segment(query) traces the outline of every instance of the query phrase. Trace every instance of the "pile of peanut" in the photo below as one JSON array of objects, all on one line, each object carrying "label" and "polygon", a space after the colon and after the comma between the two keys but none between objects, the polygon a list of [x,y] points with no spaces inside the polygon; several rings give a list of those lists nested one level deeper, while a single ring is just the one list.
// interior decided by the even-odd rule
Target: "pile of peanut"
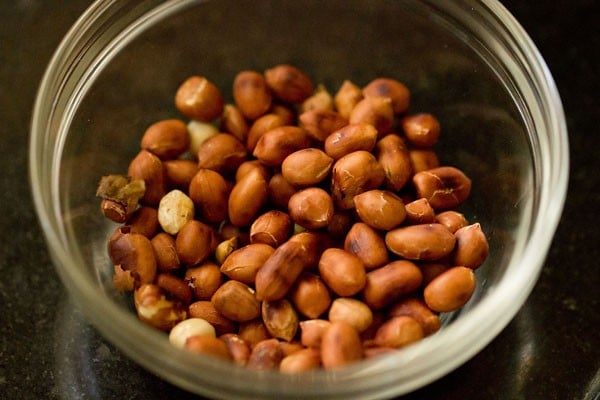
[{"label": "pile of peanut", "polygon": [[321,85],[315,87],[307,74],[291,65],[278,65],[264,72],[244,71],[234,77],[232,103],[227,105],[219,89],[205,77],[193,76],[183,82],[176,92],[174,103],[184,119],[161,120],[148,127],[141,139],[141,150],[131,162],[127,174],[103,176],[98,188],[103,215],[120,224],[108,240],[108,253],[114,268],[114,285],[120,291],[131,291],[139,319],[167,333],[174,346],[221,358],[252,369],[274,369],[286,373],[299,373],[319,368],[335,368],[368,357],[395,351],[434,333],[440,329],[440,313],[455,311],[468,301],[477,285],[474,270],[482,265],[488,254],[488,242],[478,223],[470,224],[456,208],[470,195],[471,180],[453,166],[440,166],[433,148],[440,135],[440,122],[430,113],[409,113],[410,92],[402,83],[390,78],[377,78],[361,88],[346,79],[334,95]]}]

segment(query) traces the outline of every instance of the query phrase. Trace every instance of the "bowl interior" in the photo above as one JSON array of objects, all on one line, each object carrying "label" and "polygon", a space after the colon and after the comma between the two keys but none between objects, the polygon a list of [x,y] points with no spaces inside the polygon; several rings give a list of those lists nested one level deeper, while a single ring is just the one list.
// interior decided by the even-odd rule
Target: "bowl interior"
[{"label": "bowl interior", "polygon": [[[101,216],[95,190],[100,176],[126,172],[128,163],[139,150],[139,141],[146,127],[161,119],[182,117],[174,107],[173,96],[179,84],[190,75],[204,75],[214,82],[231,102],[231,85],[237,72],[247,69],[262,71],[281,62],[296,65],[334,94],[346,78],[361,86],[378,76],[392,77],[405,83],[412,92],[411,112],[431,112],[441,120],[442,134],[436,149],[443,164],[459,167],[473,180],[473,193],[461,210],[471,222],[480,222],[490,242],[490,254],[485,265],[477,271],[479,287],[471,302],[459,312],[445,318],[445,324],[456,325],[485,299],[500,284],[518,274],[514,266],[530,232],[540,189],[535,179],[539,172],[535,160],[535,134],[531,128],[527,108],[515,78],[506,67],[507,57],[491,50],[497,41],[476,22],[479,11],[490,14],[489,10],[466,2],[449,5],[415,1],[229,1],[185,2],[148,7],[142,12],[129,2],[112,15],[114,24],[92,24],[89,46],[78,49],[83,54],[71,80],[74,88],[63,88],[64,103],[57,103],[67,111],[61,113],[53,162],[53,203],[65,252],[73,261],[66,266],[58,255],[57,269],[65,276],[76,275],[93,288],[95,300],[113,310],[131,311],[130,297],[117,293],[112,286],[112,266],[106,254],[106,239],[117,226]],[[434,378],[416,379],[408,374],[401,389],[397,384],[388,393],[403,393]],[[155,337],[132,316],[123,329]],[[162,375],[192,390],[203,391],[185,379],[166,372]],[[381,365],[387,369],[410,365],[410,360],[397,358]],[[538,267],[523,270],[527,280],[535,281]],[[477,315],[493,319],[502,308]],[[414,346],[426,352],[438,348],[424,343]],[[296,390],[307,382],[295,383],[283,390]],[[442,331],[438,338],[427,339],[432,343],[448,337]],[[143,350],[132,350],[134,358]]]}]

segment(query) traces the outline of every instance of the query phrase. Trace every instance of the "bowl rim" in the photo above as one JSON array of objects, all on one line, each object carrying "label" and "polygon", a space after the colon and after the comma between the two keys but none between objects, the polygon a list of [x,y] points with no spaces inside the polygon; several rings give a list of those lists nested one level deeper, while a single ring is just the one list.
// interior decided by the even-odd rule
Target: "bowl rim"
[{"label": "bowl rim", "polygon": [[[45,163],[53,164],[56,158],[60,159],[60,148],[54,148],[50,155],[43,152],[47,139],[43,134],[52,128],[42,129],[48,119],[45,114],[57,112],[58,108],[54,102],[49,106],[46,101],[61,84],[55,80],[65,59],[69,60],[81,30],[85,30],[109,8],[118,4],[118,0],[106,1],[98,0],[90,6],[69,31],[53,55],[39,87],[34,106],[29,152],[30,185],[36,211],[56,270],[71,295],[78,300],[89,320],[102,334],[127,354],[150,370],[177,385],[197,393],[199,389],[192,381],[196,370],[212,376],[231,376],[228,389],[245,398],[265,394],[264,389],[269,386],[280,391],[274,394],[282,398],[293,395],[291,389],[301,385],[312,396],[335,396],[338,389],[349,390],[357,388],[351,382],[358,376],[377,376],[377,382],[361,386],[361,391],[365,392],[377,385],[379,393],[400,394],[414,390],[444,375],[465,362],[487,345],[514,317],[532,290],[541,270],[561,215],[566,197],[569,171],[568,139],[565,118],[559,94],[548,67],[531,39],[512,15],[497,0],[481,0],[481,7],[489,12],[518,43],[530,70],[529,75],[536,79],[538,94],[550,107],[546,112],[550,143],[541,143],[544,147],[541,161],[539,205],[535,211],[536,216],[527,235],[527,245],[521,251],[520,263],[522,272],[514,276],[510,282],[502,281],[470,311],[435,335],[395,355],[358,363],[339,371],[320,371],[309,375],[310,383],[304,378],[284,376],[276,372],[259,372],[231,368],[230,364],[197,357],[172,347],[161,333],[138,322],[137,318],[108,299],[98,302],[98,291],[78,268],[74,258],[67,250],[65,232],[60,223],[61,212],[57,192],[50,198],[45,189],[57,189],[58,183],[55,171],[46,171],[40,168],[40,156]],[[432,359],[441,366],[434,371],[416,370],[399,392],[396,386],[397,375],[389,373],[391,369],[423,358],[423,354],[437,354]],[[448,339],[465,337],[475,326],[487,329],[475,343],[463,343],[449,351],[445,343]],[[223,396],[222,388],[215,379],[209,379],[203,383],[202,393]],[[488,308],[493,305],[503,310],[495,320],[481,326]],[[196,2],[190,0],[166,2],[162,10],[173,11]],[[505,300],[506,292],[514,293],[516,288],[520,289],[517,298],[507,305]],[[252,388],[239,384],[240,380],[265,383]],[[140,344],[158,349],[155,353],[148,355]],[[168,352],[173,355],[166,360],[162,357]],[[113,329],[114,325],[126,328]]]}]

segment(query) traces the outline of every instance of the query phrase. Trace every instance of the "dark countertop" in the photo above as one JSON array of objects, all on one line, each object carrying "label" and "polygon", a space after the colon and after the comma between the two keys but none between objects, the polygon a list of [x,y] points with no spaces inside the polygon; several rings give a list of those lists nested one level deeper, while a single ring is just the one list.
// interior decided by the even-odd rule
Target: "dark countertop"
[{"label": "dark countertop", "polygon": [[[562,97],[567,118],[571,150],[571,167],[569,191],[563,216],[539,281],[525,305],[504,331],[474,358],[442,379],[402,399],[529,399],[591,400],[600,398],[600,330],[598,218],[599,191],[598,120],[600,115],[599,10],[596,0],[557,0],[547,3],[512,0],[504,2],[530,34],[548,63]],[[102,399],[197,398],[147,373],[101,337],[86,322],[70,301],[51,264],[33,208],[28,186],[27,163],[28,129],[35,92],[50,56],[69,27],[90,1],[71,0],[58,3],[39,0],[17,0],[3,3],[0,12],[0,163],[2,190],[0,198],[0,399]]]}]

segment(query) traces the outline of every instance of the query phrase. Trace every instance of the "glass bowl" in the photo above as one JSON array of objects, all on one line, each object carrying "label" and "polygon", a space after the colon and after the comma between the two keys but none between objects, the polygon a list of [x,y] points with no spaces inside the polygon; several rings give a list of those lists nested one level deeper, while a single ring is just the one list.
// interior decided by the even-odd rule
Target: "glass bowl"
[{"label": "glass bowl", "polygon": [[[564,116],[560,99],[548,69],[527,34],[501,4],[494,0],[420,1],[401,0],[271,1],[116,0],[95,2],[69,31],[48,66],[35,104],[30,143],[30,178],[35,205],[55,267],[72,296],[92,324],[110,341],[145,368],[176,385],[202,395],[223,398],[287,398],[342,399],[390,397],[410,392],[448,373],[480,351],[506,326],[522,305],[535,285],[561,213],[567,187],[568,147]],[[443,130],[437,150],[443,164],[458,166],[474,181],[471,199],[460,209],[470,221],[480,222],[490,241],[490,254],[484,266],[477,270],[478,287],[471,301],[460,311],[444,316],[444,326],[438,333],[393,355],[372,359],[337,370],[287,377],[271,371],[254,372],[173,348],[162,333],[139,322],[127,297],[113,290],[112,267],[106,253],[106,240],[116,225],[101,216],[95,190],[101,175],[124,172],[138,150],[140,137],[147,126],[161,119],[179,117],[172,100],[178,85],[190,75],[205,75],[228,95],[235,73],[245,69],[262,70],[282,62],[296,65],[334,93],[345,78],[362,86],[375,77],[388,76],[404,82],[412,92],[411,111],[428,111],[439,117]]]}]

